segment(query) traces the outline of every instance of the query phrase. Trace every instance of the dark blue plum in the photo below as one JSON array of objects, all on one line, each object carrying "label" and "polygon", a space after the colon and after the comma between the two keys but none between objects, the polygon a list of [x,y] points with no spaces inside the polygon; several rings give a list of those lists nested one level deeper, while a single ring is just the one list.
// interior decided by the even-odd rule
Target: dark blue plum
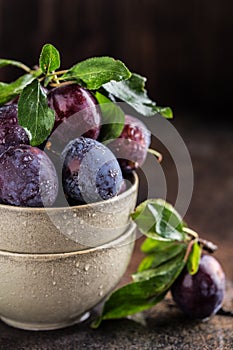
[{"label": "dark blue plum", "polygon": [[30,141],[28,135],[25,130],[25,129],[18,125],[13,125],[9,126],[5,125],[4,126],[0,126],[0,155],[5,152],[8,148],[13,146],[13,147],[21,144],[25,144],[29,145]]},{"label": "dark blue plum", "polygon": [[109,199],[117,195],[122,185],[122,173],[118,161],[110,150],[102,144],[92,139],[81,137],[72,141],[67,145],[62,153],[63,168],[62,169],[62,176],[64,192],[69,199],[81,202],[89,203]]},{"label": "dark blue plum", "polygon": [[225,287],[225,275],[220,264],[213,256],[207,255],[202,255],[198,272],[192,276],[185,269],[174,283],[171,289],[173,298],[183,312],[192,318],[203,319],[215,314],[220,308],[224,297]]},{"label": "dark blue plum", "polygon": [[8,105],[7,105],[0,107],[0,125],[1,127],[5,125],[10,126],[14,125],[18,125],[18,108],[17,104],[10,104]]},{"label": "dark blue plum", "polygon": [[58,180],[56,171],[53,164],[46,154],[38,148],[26,145],[19,145],[21,146],[11,147],[4,153],[0,157],[0,202],[6,204],[17,206],[30,207],[44,207],[51,206],[54,202],[57,196],[58,190]]},{"label": "dark blue plum", "polygon": [[18,124],[18,108],[16,104],[9,104],[11,105],[6,105],[2,107],[0,107],[0,155],[5,152],[8,148],[12,146],[16,146],[22,144],[29,144],[30,142],[28,135],[24,129],[20,126]]}]

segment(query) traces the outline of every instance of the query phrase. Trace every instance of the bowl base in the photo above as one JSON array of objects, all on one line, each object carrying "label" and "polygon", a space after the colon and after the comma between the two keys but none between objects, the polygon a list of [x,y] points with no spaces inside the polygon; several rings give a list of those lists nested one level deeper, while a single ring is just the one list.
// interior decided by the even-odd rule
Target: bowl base
[{"label": "bowl base", "polygon": [[41,331],[54,330],[63,328],[67,327],[83,322],[89,318],[91,312],[87,312],[76,318],[64,321],[60,323],[26,323],[9,319],[5,317],[0,317],[1,320],[10,326],[21,329],[25,330],[36,331]]}]

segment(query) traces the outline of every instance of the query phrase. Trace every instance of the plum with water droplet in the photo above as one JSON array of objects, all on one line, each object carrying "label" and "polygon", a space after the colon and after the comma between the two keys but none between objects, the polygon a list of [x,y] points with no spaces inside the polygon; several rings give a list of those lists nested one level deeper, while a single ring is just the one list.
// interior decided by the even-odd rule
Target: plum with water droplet
[{"label": "plum with water droplet", "polygon": [[63,162],[62,173],[62,178],[64,191],[67,197],[76,201],[89,203],[109,199],[117,195],[122,185],[122,173],[118,161],[111,151],[105,146],[97,141],[89,138],[80,137],[74,140],[70,141],[63,151],[61,157]]},{"label": "plum with water droplet", "polygon": [[135,169],[142,166],[145,161],[151,140],[151,134],[143,122],[136,118],[130,115],[125,115],[125,124],[120,136],[109,143],[108,146],[116,156],[122,169],[126,172],[130,172]]},{"label": "plum with water droplet", "polygon": [[0,107],[0,155],[6,151],[10,146],[14,146],[22,144],[29,144],[30,142],[28,135],[25,130],[25,129],[21,127],[18,123],[18,109],[16,104],[12,104]]},{"label": "plum with water droplet", "polygon": [[56,171],[52,162],[46,154],[38,148],[27,145],[20,145],[15,147],[11,147],[4,153],[0,157],[0,202],[6,204],[17,206],[30,207],[45,207],[50,206],[55,202],[58,191],[58,180]]},{"label": "plum with water droplet", "polygon": [[55,111],[55,123],[53,131],[56,135],[56,139],[60,142],[66,143],[78,137],[83,136],[94,139],[97,139],[100,129],[101,117],[97,105],[97,103],[91,92],[77,84],[74,83],[59,86],[49,91],[47,96],[49,107]]}]

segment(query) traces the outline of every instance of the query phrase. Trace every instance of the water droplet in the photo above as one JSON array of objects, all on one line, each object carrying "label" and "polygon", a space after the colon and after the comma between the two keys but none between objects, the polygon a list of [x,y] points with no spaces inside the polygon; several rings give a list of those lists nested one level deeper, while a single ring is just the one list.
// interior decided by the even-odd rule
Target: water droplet
[{"label": "water droplet", "polygon": [[77,217],[77,213],[74,213],[73,216],[74,218]]},{"label": "water droplet", "polygon": [[84,268],[85,271],[88,271],[90,267],[90,265],[88,263]]},{"label": "water droplet", "polygon": [[82,220],[80,220],[80,225],[83,225],[84,221]]},{"label": "water droplet", "polygon": [[101,285],[100,284],[99,289],[102,289],[103,287],[103,285]]},{"label": "water droplet", "polygon": [[104,295],[103,294],[103,290],[100,290],[99,295],[100,296]]},{"label": "water droplet", "polygon": [[87,286],[89,286],[90,282],[87,281],[85,284]]},{"label": "water droplet", "polygon": [[95,217],[96,215],[96,213],[94,213],[93,212],[92,217]]},{"label": "water droplet", "polygon": [[55,286],[57,284],[56,281],[54,281],[51,283]]},{"label": "water droplet", "polygon": [[48,294],[45,294],[45,298],[49,297],[48,296]]},{"label": "water droplet", "polygon": [[76,267],[78,268],[80,264],[79,260],[77,263],[76,261]]}]

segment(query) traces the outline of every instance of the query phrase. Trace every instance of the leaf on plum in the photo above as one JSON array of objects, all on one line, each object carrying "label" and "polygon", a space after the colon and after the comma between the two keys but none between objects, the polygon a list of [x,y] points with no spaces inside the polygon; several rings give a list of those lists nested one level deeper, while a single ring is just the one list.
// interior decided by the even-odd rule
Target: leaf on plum
[{"label": "leaf on plum", "polygon": [[15,81],[8,84],[6,83],[0,83],[0,105],[2,105],[8,102],[14,98],[21,93],[23,89],[35,79],[36,78],[32,75],[30,74],[26,74],[22,76]]},{"label": "leaf on plum", "polygon": [[95,57],[84,60],[75,65],[66,73],[61,77],[61,80],[71,80],[73,79],[85,87],[90,90],[96,90],[100,88],[104,84],[112,80],[117,81],[125,80],[129,78],[131,74],[127,67],[120,60],[116,60],[110,57],[104,56],[106,57]]},{"label": "leaf on plum", "polygon": [[0,68],[4,67],[9,65],[14,66],[18,68],[20,68],[26,71],[26,72],[30,73],[30,68],[26,66],[26,65],[21,62],[13,60],[7,59],[0,59]]},{"label": "leaf on plum", "polygon": [[202,249],[198,243],[199,242],[194,242],[191,252],[188,258],[187,265],[188,272],[192,275],[196,274],[198,270],[201,257],[201,255]]},{"label": "leaf on plum", "polygon": [[31,145],[36,146],[42,143],[49,135],[54,125],[55,118],[55,114],[53,110],[49,108],[46,96],[38,80],[34,79],[30,84],[25,87],[20,96],[18,104],[18,116],[19,124],[23,127],[30,133],[31,139]]},{"label": "leaf on plum", "polygon": [[[143,259],[142,260],[140,264],[139,263],[138,272],[139,272],[143,271],[147,269],[151,269],[159,266],[165,262],[170,260],[182,253],[186,252],[187,246],[187,244],[178,242],[170,242],[154,240],[150,238],[147,238],[143,243],[141,247],[141,251],[145,252],[144,248],[149,246],[153,249],[148,250],[151,252]],[[157,243],[156,246],[152,243]]]},{"label": "leaf on plum", "polygon": [[99,139],[102,143],[103,142],[109,141],[118,137],[121,133],[124,127],[125,116],[124,113],[120,107],[115,104],[105,96],[98,92],[98,91],[94,94],[98,102],[101,111],[102,119],[101,131],[100,132]]},{"label": "leaf on plum", "polygon": [[174,281],[183,269],[184,263],[182,254],[179,259],[174,259],[160,268],[149,270],[139,273],[133,275],[134,281],[113,292],[107,300],[105,304],[101,315],[92,325],[93,328],[97,328],[103,320],[110,319],[116,319],[124,317],[143,311],[147,310],[162,300],[165,296],[168,290]]},{"label": "leaf on plum", "polygon": [[42,49],[39,60],[39,64],[42,71],[45,75],[49,74],[56,70],[60,67],[60,55],[58,51],[53,45],[49,44],[45,44]]},{"label": "leaf on plum", "polygon": [[139,230],[148,237],[159,240],[164,241],[181,241],[185,240],[186,236],[183,230],[184,223],[181,217],[172,205],[161,199],[149,199],[139,205],[135,210],[135,212],[131,215],[136,224]]},{"label": "leaf on plum", "polygon": [[138,74],[133,73],[129,79],[124,81],[111,81],[103,85],[103,88],[109,93],[123,101],[127,103],[132,107],[139,113],[145,116],[152,116],[158,113],[167,118],[172,118],[172,110],[168,107],[160,107],[156,105],[156,103],[149,98],[145,89],[146,78],[141,76]]}]

